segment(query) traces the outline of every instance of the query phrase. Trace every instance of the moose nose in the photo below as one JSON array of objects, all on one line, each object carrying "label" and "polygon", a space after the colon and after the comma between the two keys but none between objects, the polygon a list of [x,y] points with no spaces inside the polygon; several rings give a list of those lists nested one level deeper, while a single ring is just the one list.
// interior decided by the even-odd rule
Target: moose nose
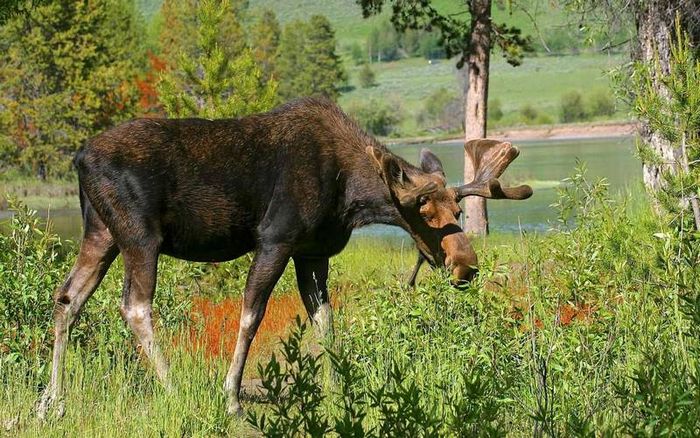
[{"label": "moose nose", "polygon": [[476,255],[473,250],[447,257],[445,262],[446,268],[452,271],[452,284],[455,286],[462,286],[471,281],[478,274]]},{"label": "moose nose", "polygon": [[469,282],[475,277],[478,272],[475,261],[468,257],[460,255],[452,258],[448,258],[449,264],[446,263],[448,269],[450,269],[452,273],[452,282],[454,286],[459,286]]},{"label": "moose nose", "polygon": [[452,274],[453,279],[452,281],[455,286],[463,285],[471,281],[476,276],[478,263],[477,256],[466,235],[461,232],[451,234],[443,239],[442,246],[445,252],[445,266]]},{"label": "moose nose", "polygon": [[456,287],[462,286],[469,282],[471,282],[478,272],[479,271],[475,267],[467,266],[458,266],[453,268],[452,272],[453,276],[452,284]]}]

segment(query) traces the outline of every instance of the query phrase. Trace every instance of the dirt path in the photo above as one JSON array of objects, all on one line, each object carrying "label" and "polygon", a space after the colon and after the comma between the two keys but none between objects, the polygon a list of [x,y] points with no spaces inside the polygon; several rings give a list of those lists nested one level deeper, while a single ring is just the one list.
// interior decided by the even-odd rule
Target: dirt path
[{"label": "dirt path", "polygon": [[[605,123],[591,123],[569,124],[529,127],[501,128],[489,130],[487,137],[512,141],[564,140],[569,139],[576,139],[622,137],[634,135],[637,129],[637,124],[630,122],[609,122]],[[440,137],[427,136],[419,137],[382,139],[387,145],[425,143],[450,143],[464,140],[462,136]]]},{"label": "dirt path", "polygon": [[489,131],[488,136],[494,138],[500,138],[512,141],[567,139],[577,139],[626,136],[633,135],[636,131],[637,127],[635,123],[606,123],[604,124],[583,124],[557,125],[544,127],[518,128],[499,130],[498,129]]}]

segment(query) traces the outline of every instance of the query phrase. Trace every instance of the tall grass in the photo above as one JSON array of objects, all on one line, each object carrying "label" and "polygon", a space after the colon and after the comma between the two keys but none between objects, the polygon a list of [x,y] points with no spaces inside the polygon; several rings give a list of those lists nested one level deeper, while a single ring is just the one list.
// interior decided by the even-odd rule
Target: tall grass
[{"label": "tall grass", "polygon": [[[162,259],[157,297],[158,333],[172,362],[173,391],[162,389],[117,313],[121,278],[119,266],[112,270],[75,328],[67,362],[66,417],[41,424],[32,416],[33,405],[47,382],[50,341],[51,290],[63,279],[75,252],[41,229],[26,209],[15,215],[12,234],[0,237],[1,381],[5,389],[0,396],[0,424],[11,427],[7,433],[20,436],[228,436],[321,436],[484,436],[697,435],[700,431],[700,389],[697,385],[700,311],[698,249],[683,238],[686,234],[653,215],[647,205],[609,197],[604,181],[590,182],[581,168],[565,185],[555,205],[560,217],[552,232],[477,242],[482,267],[478,278],[465,289],[452,289],[442,271],[426,271],[414,290],[404,285],[413,260],[412,251],[366,240],[356,241],[331,264],[331,289],[335,299],[335,343],[324,349],[309,346],[298,327],[280,347],[261,336],[256,342],[263,344],[247,369],[249,377],[260,376],[268,392],[245,397],[249,423],[226,416],[222,386],[229,355],[224,341],[236,337],[222,315],[235,312],[235,293],[240,293],[248,261],[217,265],[195,265]],[[286,272],[275,298],[282,305],[273,319],[291,321],[299,312],[292,272]],[[286,323],[275,324],[275,336],[286,333]],[[197,302],[207,298],[210,315]],[[271,351],[278,352],[274,361],[268,360]],[[212,338],[217,325],[224,331]]]},{"label": "tall grass", "polygon": [[[431,274],[414,290],[386,277],[355,286],[358,292],[336,319],[337,344],[327,350],[340,384],[326,385],[315,405],[294,411],[308,391],[319,392],[308,376],[297,380],[294,373],[313,360],[310,356],[286,354],[281,366],[261,367],[264,382],[292,381],[288,396],[268,397],[273,408],[264,418],[253,414],[248,420],[266,436],[305,436],[305,415],[314,415],[338,436],[556,436],[631,435],[635,436],[696,435],[700,430],[700,392],[697,383],[698,334],[694,329],[700,314],[697,249],[685,247],[649,209],[629,208],[626,201],[609,198],[605,181],[589,182],[582,168],[571,178],[555,206],[560,214],[556,231],[543,236],[522,235],[513,245],[495,248],[483,258],[480,276],[465,290],[452,289],[439,271]],[[280,399],[294,421],[280,422]],[[284,347],[299,343],[293,335]],[[338,402],[347,400],[350,387],[353,403]],[[352,433],[345,427],[352,422]]]}]

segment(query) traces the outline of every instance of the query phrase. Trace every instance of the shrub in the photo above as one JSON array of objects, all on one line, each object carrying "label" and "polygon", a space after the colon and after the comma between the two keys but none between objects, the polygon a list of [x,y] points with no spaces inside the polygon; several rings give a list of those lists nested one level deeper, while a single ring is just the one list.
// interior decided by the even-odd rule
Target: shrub
[{"label": "shrub", "polygon": [[527,124],[531,124],[535,121],[539,114],[537,110],[530,104],[526,104],[520,108],[520,114],[523,120]]},{"label": "shrub", "polygon": [[372,87],[376,85],[375,76],[374,72],[368,64],[364,64],[364,65],[360,71],[358,77],[361,88],[368,88]]},{"label": "shrub", "polygon": [[440,129],[453,130],[462,128],[464,121],[464,110],[462,102],[462,98],[451,93],[446,88],[442,87],[432,93],[425,101],[423,110],[418,114],[417,119],[418,123],[426,127],[433,127],[437,125]]},{"label": "shrub", "polygon": [[500,389],[494,386],[495,376],[476,368],[452,377],[457,390],[448,397],[447,405],[437,405],[426,390],[413,379],[407,367],[396,362],[390,364],[382,385],[370,389],[363,368],[352,360],[353,355],[341,347],[336,354],[329,348],[322,353],[328,356],[335,380],[332,391],[325,390],[321,379],[322,357],[303,351],[302,340],[306,327],[297,316],[296,327],[287,339],[282,341],[281,353],[284,359],[281,364],[274,354],[267,364],[258,366],[265,401],[270,407],[269,412],[258,413],[251,411],[247,417],[247,422],[267,437],[296,436],[325,436],[332,432],[342,437],[387,436],[502,436],[506,430],[496,425],[503,403],[497,399]]},{"label": "shrub", "polygon": [[[19,363],[35,363],[34,371],[41,372],[43,364],[50,360],[50,352],[53,340],[53,292],[64,280],[70,269],[76,254],[72,244],[64,242],[43,225],[36,212],[27,208],[24,204],[11,199],[9,203],[14,214],[7,234],[0,233],[0,353],[0,366]],[[71,329],[71,340],[96,355],[107,354],[110,358],[123,349],[131,339],[131,333],[119,315],[119,305],[123,271],[114,265],[103,281],[100,288],[85,305],[80,317]],[[191,287],[181,287],[185,281],[193,281],[193,270],[185,264],[168,259],[159,262],[159,279],[154,310],[158,326],[175,331],[179,330],[189,321],[188,314],[190,298],[187,292]]]},{"label": "shrub", "polygon": [[573,91],[562,95],[560,102],[560,118],[562,122],[567,123],[586,120],[588,117],[581,94],[577,91]]},{"label": "shrub", "polygon": [[603,91],[598,91],[589,96],[589,112],[591,116],[612,116],[616,111],[616,107],[614,97]]},{"label": "shrub", "polygon": [[538,125],[548,125],[553,123],[553,122],[552,118],[548,115],[543,113],[540,113],[535,120],[535,124]]},{"label": "shrub", "polygon": [[500,121],[503,117],[504,113],[503,113],[501,101],[496,99],[488,103],[488,118],[494,121]]},{"label": "shrub", "polygon": [[400,122],[401,118],[398,107],[371,99],[367,104],[356,104],[350,107],[348,112],[352,115],[361,127],[368,132],[375,135],[388,135],[394,132],[396,124]]}]

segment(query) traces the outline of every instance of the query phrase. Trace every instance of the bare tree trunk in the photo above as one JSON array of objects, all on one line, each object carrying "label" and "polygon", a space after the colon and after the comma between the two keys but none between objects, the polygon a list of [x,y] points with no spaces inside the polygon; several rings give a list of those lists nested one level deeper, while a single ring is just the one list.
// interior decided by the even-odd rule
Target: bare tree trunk
[{"label": "bare tree trunk", "polygon": [[[468,79],[465,104],[465,142],[475,138],[482,138],[486,137],[487,119],[487,108],[491,39],[491,0],[470,0],[471,25],[470,46],[470,51],[467,61],[467,71]],[[488,234],[488,219],[486,199],[478,197],[466,197],[465,202],[465,219],[464,230],[469,233],[476,234]],[[465,152],[464,182],[470,182],[474,176],[474,166],[470,159]]]},{"label": "bare tree trunk", "polygon": [[[670,70],[671,42],[673,31],[676,8],[672,6],[673,1],[665,0],[638,0],[635,10],[635,17],[638,35],[638,45],[632,53],[633,60],[653,65],[657,59],[662,72],[665,76]],[[672,145],[657,132],[652,131],[646,121],[642,120],[639,133],[645,143],[662,158],[663,164],[659,165],[646,163],[643,164],[643,179],[647,189],[656,193],[663,185],[662,171],[667,170],[675,171],[676,154]],[[659,95],[668,99],[670,95],[655,71],[652,80]]]}]

